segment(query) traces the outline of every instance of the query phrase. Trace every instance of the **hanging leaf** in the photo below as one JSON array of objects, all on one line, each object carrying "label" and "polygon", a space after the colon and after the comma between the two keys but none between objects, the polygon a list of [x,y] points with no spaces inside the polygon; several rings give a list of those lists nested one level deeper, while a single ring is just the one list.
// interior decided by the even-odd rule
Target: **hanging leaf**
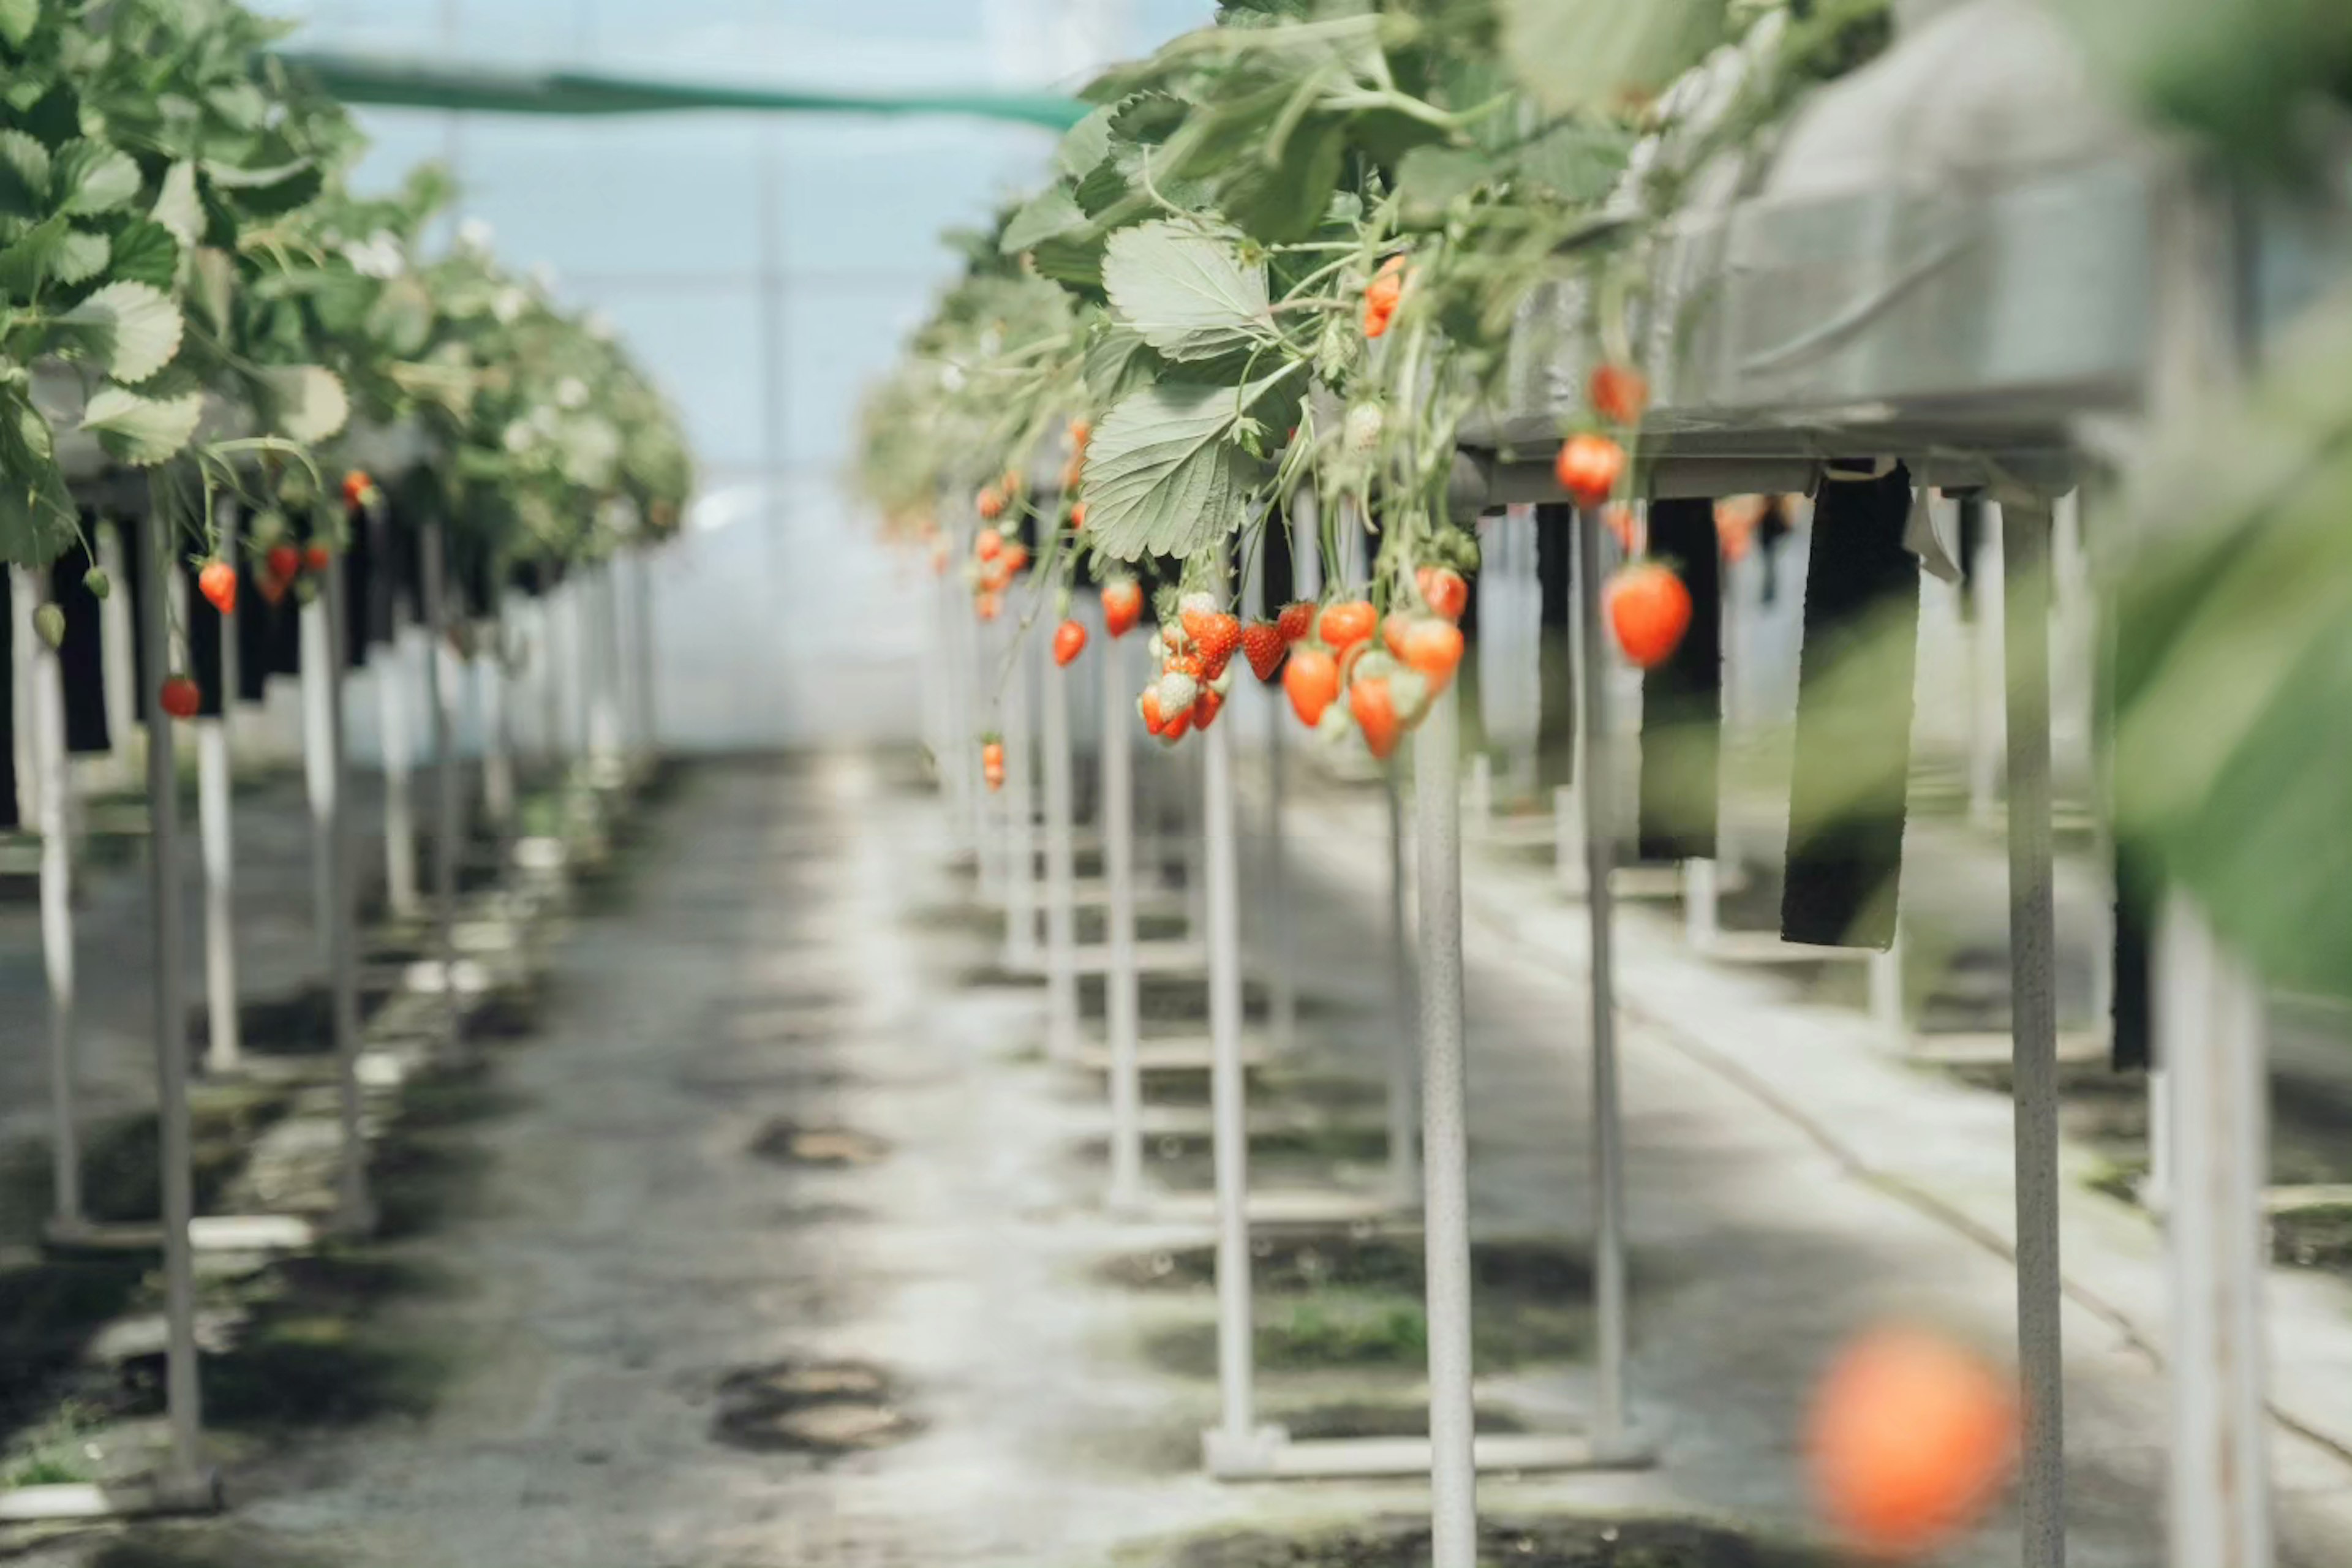
[{"label": "hanging leaf", "polygon": [[82,428],[95,435],[103,447],[117,459],[135,467],[150,467],[165,461],[184,449],[194,437],[204,414],[203,394],[192,391],[171,398],[150,398],[121,386],[108,385],[92,395],[83,413]]},{"label": "hanging leaf", "polygon": [[1475,151],[1430,145],[1413,149],[1404,158],[1397,170],[1397,188],[1403,215],[1409,222],[1424,225],[1441,222],[1453,201],[1476,188],[1493,171],[1487,157]]},{"label": "hanging leaf", "polygon": [[28,41],[39,20],[40,0],[0,0],[0,37],[12,47],[21,49]]},{"label": "hanging leaf", "polygon": [[1082,371],[1089,400],[1097,408],[1115,404],[1136,388],[1152,380],[1163,363],[1149,350],[1139,334],[1130,328],[1110,322],[1097,331],[1086,348]]},{"label": "hanging leaf", "polygon": [[1160,383],[1131,394],[1114,407],[1094,430],[1084,464],[1084,489],[1088,504],[1087,532],[1098,550],[1117,559],[1132,560],[1150,553],[1189,557],[1240,525],[1244,500],[1255,463],[1232,441],[1237,424],[1237,394],[1230,387]]},{"label": "hanging leaf", "polygon": [[1619,127],[1570,121],[1560,123],[1519,149],[1512,157],[1521,178],[1544,188],[1567,204],[1580,205],[1594,204],[1608,195],[1623,171],[1632,142],[1632,135]]},{"label": "hanging leaf", "polygon": [[68,228],[63,237],[54,267],[54,275],[59,282],[69,286],[88,281],[108,268],[111,253],[110,243],[104,235]]},{"label": "hanging leaf", "polygon": [[1066,132],[1054,155],[1058,173],[1072,181],[1081,179],[1109,155],[1112,121],[1116,111],[1115,106],[1105,105],[1091,111]]},{"label": "hanging leaf", "polygon": [[16,300],[32,300],[52,279],[70,282],[88,278],[106,263],[105,241],[94,236],[82,237],[96,240],[99,247],[96,266],[68,278],[68,269],[89,259],[86,248],[79,257],[73,255],[75,236],[67,219],[60,215],[30,226],[0,254],[0,291]]},{"label": "hanging leaf", "polygon": [[1307,237],[1321,219],[1340,180],[1347,146],[1347,121],[1339,116],[1312,114],[1292,131],[1275,163],[1250,159],[1231,170],[1222,189],[1223,209],[1250,237],[1268,244],[1288,244]]},{"label": "hanging leaf", "polygon": [[1103,267],[1104,284],[1118,314],[1155,349],[1176,362],[1211,358],[1276,341],[1264,268],[1244,265],[1235,246],[1170,222],[1153,222],[1121,231],[1110,237]]},{"label": "hanging leaf", "polygon": [[35,219],[49,215],[50,160],[47,148],[21,130],[0,131],[0,216]]},{"label": "hanging leaf", "polygon": [[414,278],[404,276],[385,282],[368,313],[367,329],[393,356],[405,358],[422,352],[430,339],[433,322],[433,300],[425,285]]},{"label": "hanging leaf", "polygon": [[58,319],[56,325],[66,348],[101,365],[110,375],[129,384],[145,381],[169,363],[177,352],[184,325],[179,309],[160,290],[144,283],[117,282],[102,288]]},{"label": "hanging leaf", "polygon": [[142,181],[138,165],[130,156],[110,145],[80,138],[61,146],[54,159],[51,184],[58,211],[84,217],[110,212],[131,202],[138,195]]},{"label": "hanging leaf", "polygon": [[1030,250],[1040,242],[1086,226],[1088,217],[1067,191],[1057,184],[1046,190],[1018,210],[1008,223],[1000,240],[1000,249],[1009,256]]},{"label": "hanging leaf", "polygon": [[1545,109],[1564,113],[1604,109],[1654,93],[1722,38],[1725,31],[1726,0],[1499,0],[1503,58],[1526,90]]},{"label": "hanging leaf", "polygon": [[350,402],[342,381],[331,372],[315,365],[267,367],[258,374],[266,391],[267,416],[272,428],[292,440],[310,446],[324,441],[342,431],[350,416]]},{"label": "hanging leaf", "polygon": [[163,177],[152,218],[175,237],[183,246],[193,247],[200,242],[205,226],[203,206],[197,187],[194,163],[184,161],[172,164]]},{"label": "hanging leaf", "polygon": [[169,291],[177,278],[181,246],[169,230],[152,221],[136,220],[115,231],[111,243],[111,276],[115,280],[141,282]]},{"label": "hanging leaf", "polygon": [[0,560],[25,566],[44,566],[63,553],[76,540],[76,511],[56,461],[54,437],[47,422],[17,385],[0,392]]}]

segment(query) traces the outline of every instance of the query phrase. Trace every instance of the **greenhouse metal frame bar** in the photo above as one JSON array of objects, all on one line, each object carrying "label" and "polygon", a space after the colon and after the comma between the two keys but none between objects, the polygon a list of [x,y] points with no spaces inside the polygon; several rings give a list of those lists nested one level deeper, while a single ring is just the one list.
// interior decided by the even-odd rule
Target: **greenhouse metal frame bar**
[{"label": "greenhouse metal frame bar", "polygon": [[163,1489],[174,1494],[192,1494],[211,1489],[201,1460],[202,1424],[193,1254],[194,1186],[188,1067],[182,994],[184,957],[173,722],[162,705],[163,672],[172,668],[168,585],[173,569],[172,525],[158,504],[145,517],[146,592],[142,596],[142,634],[150,678],[145,693],[153,974],[152,1023],[157,1074],[165,1331],[165,1402],[170,1447]]},{"label": "greenhouse metal frame bar", "polygon": [[438,519],[427,519],[421,527],[421,577],[428,640],[425,668],[435,758],[436,819],[434,849],[433,947],[438,970],[446,1043],[454,1049],[463,1049],[464,1004],[459,991],[456,934],[458,871],[459,784],[450,692],[444,664],[452,657],[447,647],[449,633],[445,531]]},{"label": "greenhouse metal frame bar", "polygon": [[373,1231],[376,1217],[369,1189],[360,1062],[362,1043],[360,1014],[355,855],[351,816],[351,766],[346,722],[348,654],[343,555],[339,550],[330,555],[323,595],[325,741],[329,763],[323,826],[327,858],[329,973],[332,1036],[336,1065],[340,1142],[334,1227],[343,1237],[363,1236]]},{"label": "greenhouse metal frame bar", "polygon": [[1076,1058],[1078,1046],[1078,999],[1075,965],[1073,747],[1069,710],[1071,671],[1055,665],[1041,669],[1042,736],[1045,819],[1045,900],[1048,1056],[1064,1063]]},{"label": "greenhouse metal frame bar", "polygon": [[[235,925],[233,721],[237,700],[239,639],[228,615],[220,616],[218,667],[221,712],[194,721],[198,757],[198,797],[201,858],[205,884],[205,965],[208,1030],[205,1063],[208,1073],[224,1076],[238,1070],[242,1058]],[[215,513],[221,560],[236,560],[239,518],[235,504],[223,500]]]},{"label": "greenhouse metal frame bar", "polygon": [[[79,1041],[77,1021],[75,920],[73,915],[72,783],[66,747],[61,662],[58,651],[36,637],[31,677],[40,836],[40,920],[49,1011],[48,1052],[53,1173],[52,1236],[80,1228],[85,1224],[78,1105]],[[19,580],[37,604],[48,602],[47,574],[19,568]]]},{"label": "greenhouse metal frame bar", "polygon": [[[310,816],[312,894],[319,961],[323,968],[331,968],[334,910],[332,822],[335,809],[331,751],[331,709],[337,699],[331,689],[324,605],[315,601],[299,606],[298,626],[302,668],[299,679],[302,753],[307,806]],[[379,683],[390,674],[389,668],[378,668]]]},{"label": "greenhouse metal frame bar", "polygon": [[2061,1568],[2065,1560],[2062,1292],[2060,1242],[2054,892],[2052,825],[2048,576],[2051,513],[2046,500],[2010,497],[2001,508],[2007,745],[2008,825],[2016,1172],[2018,1332],[2025,1410],[2020,1490],[2024,1568]]},{"label": "greenhouse metal frame bar", "polygon": [[1108,889],[1107,910],[1108,962],[1104,979],[1110,1134],[1108,1207],[1114,1213],[1131,1214],[1142,1206],[1139,996],[1135,956],[1136,898],[1132,743],[1124,693],[1125,643],[1105,633],[1102,647],[1101,679],[1103,697],[1100,766],[1105,869]]},{"label": "greenhouse metal frame bar", "polygon": [[414,746],[404,685],[407,679],[407,649],[414,642],[395,625],[392,640],[376,669],[375,683],[379,710],[379,751],[383,781],[383,801],[386,906],[394,920],[415,920],[421,909],[416,873],[415,818],[412,793]]}]

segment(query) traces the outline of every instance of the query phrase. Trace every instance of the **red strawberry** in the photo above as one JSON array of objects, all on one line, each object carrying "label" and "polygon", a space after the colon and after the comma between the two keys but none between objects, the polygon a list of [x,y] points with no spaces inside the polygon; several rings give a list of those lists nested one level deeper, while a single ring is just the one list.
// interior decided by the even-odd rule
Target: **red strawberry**
[{"label": "red strawberry", "polygon": [[1057,666],[1067,667],[1081,654],[1087,641],[1087,628],[1075,619],[1066,619],[1055,628],[1052,647],[1053,657]]},{"label": "red strawberry", "polygon": [[199,571],[197,584],[199,591],[219,614],[226,616],[235,613],[237,596],[237,581],[234,566],[215,559],[207,563]]},{"label": "red strawberry", "polygon": [[1410,618],[1402,610],[1393,610],[1381,619],[1381,627],[1382,644],[1392,656],[1402,658],[1404,635],[1410,624]]},{"label": "red strawberry", "polygon": [[1641,419],[1649,396],[1647,381],[1637,370],[1626,365],[1605,363],[1594,369],[1590,379],[1588,400],[1595,413],[1605,420],[1620,425],[1633,425]]},{"label": "red strawberry", "polygon": [[1339,682],[1337,661],[1329,652],[1311,645],[1293,647],[1282,682],[1296,713],[1303,724],[1311,729],[1318,725],[1326,710],[1339,695]]},{"label": "red strawberry", "polygon": [[1213,610],[1203,613],[1186,611],[1183,617],[1186,631],[1195,645],[1203,672],[1212,680],[1221,673],[1242,645],[1243,632],[1239,619],[1231,614]]},{"label": "red strawberry", "polygon": [[1556,458],[1556,476],[1562,488],[1580,506],[1593,509],[1608,499],[1622,476],[1625,462],[1625,451],[1615,440],[1603,436],[1580,434],[1564,442]]},{"label": "red strawberry", "polygon": [[172,675],[162,683],[159,692],[160,704],[164,713],[174,719],[184,721],[195,717],[201,705],[201,694],[196,683],[185,675]]},{"label": "red strawberry", "polygon": [[1276,623],[1261,621],[1249,626],[1240,635],[1241,648],[1256,678],[1262,682],[1270,681],[1288,651],[1288,644]]},{"label": "red strawberry", "polygon": [[363,470],[354,469],[346,473],[342,481],[342,496],[348,507],[361,507],[367,504],[376,488],[372,477]]},{"label": "red strawberry", "polygon": [[1197,731],[1205,731],[1213,721],[1222,707],[1223,696],[1213,689],[1203,689],[1196,699],[1190,714],[1191,727]]},{"label": "red strawberry", "polygon": [[1030,555],[1026,546],[1016,541],[1008,541],[1003,543],[999,563],[1008,576],[1017,574],[1025,568],[1030,559]]},{"label": "red strawberry", "polygon": [[1443,691],[1453,677],[1464,654],[1464,634],[1451,621],[1436,618],[1416,618],[1408,623],[1398,640],[1396,653],[1401,661],[1427,679],[1432,694]]},{"label": "red strawberry", "polygon": [[304,561],[306,568],[314,573],[324,573],[331,564],[331,552],[328,545],[320,542],[313,542],[304,550]]},{"label": "red strawberry", "polygon": [[1349,688],[1349,709],[1374,758],[1385,761],[1392,753],[1403,728],[1385,674],[1360,675]]},{"label": "red strawberry", "polygon": [[984,528],[978,532],[974,541],[974,552],[978,559],[987,562],[995,560],[1003,550],[1004,542],[1002,533],[994,528]]},{"label": "red strawberry", "polygon": [[1468,605],[1468,586],[1461,574],[1449,568],[1435,566],[1423,566],[1416,572],[1416,582],[1424,601],[1432,612],[1450,621],[1458,621]]},{"label": "red strawberry", "polygon": [[988,486],[980,491],[976,500],[976,510],[982,520],[992,521],[1002,516],[1005,509],[1006,501],[1003,492],[994,486]]},{"label": "red strawberry", "polygon": [[1087,504],[1082,499],[1072,506],[1070,515],[1070,526],[1073,531],[1083,531],[1086,526]]},{"label": "red strawberry", "polygon": [[1324,608],[1319,622],[1319,634],[1323,641],[1334,650],[1342,650],[1370,637],[1376,628],[1377,614],[1369,601],[1340,601]]},{"label": "red strawberry", "polygon": [[1669,568],[1652,560],[1630,563],[1614,574],[1607,588],[1607,609],[1617,640],[1631,663],[1647,669],[1664,661],[1680,643],[1690,623],[1694,606],[1687,588]]},{"label": "red strawberry", "polygon": [[1144,605],[1139,584],[1132,578],[1118,578],[1103,584],[1100,595],[1108,632],[1114,638],[1121,637],[1137,625]]},{"label": "red strawberry", "polygon": [[1156,737],[1163,731],[1164,721],[1159,701],[1156,683],[1146,688],[1138,699],[1138,711],[1149,733]]},{"label": "red strawberry", "polygon": [[1286,644],[1294,644],[1308,635],[1314,626],[1317,606],[1310,602],[1299,601],[1287,605],[1279,612],[1276,624]]},{"label": "red strawberry", "polygon": [[1186,733],[1192,723],[1192,709],[1188,706],[1167,718],[1160,733],[1160,738],[1166,743],[1172,745]]},{"label": "red strawberry", "polygon": [[289,583],[298,574],[300,565],[300,553],[293,544],[281,542],[270,546],[266,554],[267,572],[282,585]]}]

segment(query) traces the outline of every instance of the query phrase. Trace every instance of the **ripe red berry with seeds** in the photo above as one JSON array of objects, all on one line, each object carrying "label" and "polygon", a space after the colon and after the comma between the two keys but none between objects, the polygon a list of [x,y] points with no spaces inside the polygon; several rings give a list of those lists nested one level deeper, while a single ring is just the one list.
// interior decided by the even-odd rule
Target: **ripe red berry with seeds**
[{"label": "ripe red berry with seeds", "polygon": [[1339,664],[1329,651],[1308,645],[1293,647],[1283,678],[1284,689],[1299,721],[1309,729],[1316,727],[1339,693]]},{"label": "ripe red berry with seeds", "polygon": [[1580,433],[1564,442],[1556,459],[1556,476],[1562,488],[1580,506],[1589,509],[1600,506],[1612,493],[1623,471],[1626,453],[1617,441],[1604,436]]},{"label": "ripe red berry with seeds", "polygon": [[220,614],[226,616],[235,613],[237,596],[237,580],[234,567],[224,562],[215,560],[206,563],[198,573],[197,586],[204,598]]},{"label": "ripe red berry with seeds", "polygon": [[1130,578],[1118,578],[1101,585],[1100,598],[1106,619],[1107,632],[1114,638],[1121,637],[1139,623],[1143,606],[1143,596],[1139,584]]},{"label": "ripe red berry with seeds", "polygon": [[173,675],[163,680],[159,690],[159,702],[164,713],[176,720],[189,720],[196,716],[201,706],[201,693],[195,681],[184,675]]},{"label": "ripe red berry with seeds", "polygon": [[1425,604],[1433,613],[1450,621],[1458,621],[1467,607],[1469,593],[1466,582],[1459,573],[1445,567],[1423,565],[1416,573],[1416,584]]},{"label": "ripe red berry with seeds", "polygon": [[1627,426],[1638,424],[1647,405],[1649,391],[1645,377],[1632,366],[1606,363],[1594,370],[1589,381],[1588,400],[1596,415],[1612,423]]},{"label": "ripe red berry with seeds", "polygon": [[1318,606],[1307,601],[1296,601],[1283,607],[1275,622],[1286,644],[1295,644],[1308,635],[1313,628]]},{"label": "ripe red berry with seeds", "polygon": [[1057,666],[1067,668],[1081,654],[1087,641],[1087,631],[1084,625],[1074,619],[1066,619],[1055,628],[1052,647],[1053,657]]},{"label": "ripe red berry with seeds", "polygon": [[1244,628],[1241,634],[1241,649],[1256,679],[1262,682],[1270,682],[1290,647],[1277,625],[1272,622],[1257,622]]},{"label": "ripe red berry with seeds", "polygon": [[1679,645],[1690,623],[1694,608],[1688,589],[1673,571],[1656,561],[1637,561],[1618,570],[1608,585],[1606,605],[1613,633],[1627,658],[1641,668],[1654,668],[1668,658]]}]

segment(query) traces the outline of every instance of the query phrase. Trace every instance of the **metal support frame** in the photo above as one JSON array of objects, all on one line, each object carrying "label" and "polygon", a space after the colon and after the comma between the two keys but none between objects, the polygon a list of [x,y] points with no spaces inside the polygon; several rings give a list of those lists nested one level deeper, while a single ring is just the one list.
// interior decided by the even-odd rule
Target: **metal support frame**
[{"label": "metal support frame", "polygon": [[[29,673],[40,845],[40,920],[49,1011],[48,1051],[53,1184],[52,1226],[59,1231],[79,1227],[84,1220],[78,1106],[79,1045],[76,1012],[76,944],[72,902],[72,784],[66,750],[61,667],[58,652],[36,637]],[[47,602],[47,574],[18,568],[18,595],[30,605]]]},{"label": "metal support frame", "polygon": [[1125,692],[1126,644],[1106,634],[1101,640],[1101,686],[1104,696],[1099,760],[1105,870],[1108,885],[1107,917],[1109,965],[1105,977],[1105,1014],[1108,1062],[1108,1087],[1110,1118],[1110,1172],[1107,1205],[1113,1212],[1132,1212],[1142,1205],[1139,998],[1135,958],[1136,885],[1134,859],[1132,734]]},{"label": "metal support frame", "polygon": [[415,810],[412,794],[414,744],[409,710],[407,649],[414,642],[395,629],[394,639],[375,666],[375,684],[379,710],[379,748],[383,784],[383,835],[386,906],[394,920],[416,920],[422,909],[417,877]]},{"label": "metal support frame", "polygon": [[[1395,1207],[1410,1210],[1423,1200],[1420,1142],[1423,1046],[1415,1028],[1425,1034],[1429,1025],[1419,986],[1407,902],[1412,890],[1407,863],[1408,847],[1402,791],[1392,773],[1385,778],[1389,857],[1389,942],[1395,994],[1387,1090],[1387,1194]],[[1417,788],[1425,797],[1420,807],[1424,841],[1430,808],[1424,795],[1433,786],[1422,742],[1416,737]],[[1423,858],[1423,921],[1427,921],[1426,889],[1430,850],[1424,842],[1420,851]],[[1444,955],[1423,950],[1418,961],[1423,967],[1442,963]],[[1459,990],[1459,951],[1454,953],[1454,987]],[[1458,843],[1454,871],[1458,879]]]},{"label": "metal support frame", "polygon": [[2220,947],[2203,916],[2185,894],[2175,892],[2161,913],[2158,939],[2158,1048],[2174,1073],[2172,1205],[2168,1216],[2172,1424],[2169,1562],[2173,1568],[2268,1568],[2272,1561],[2263,1275],[2268,1254],[2263,1205],[2267,1160],[2267,1058],[2262,992],[2248,971]]},{"label": "metal support frame", "polygon": [[1477,1548],[1466,1085],[1465,1046],[1457,692],[1450,689],[1440,697],[1415,736],[1420,919],[1419,1032],[1423,1085],[1423,1194],[1432,1506],[1433,1568],[1476,1568]]},{"label": "metal support frame", "polygon": [[[335,891],[333,887],[331,713],[337,699],[329,671],[327,606],[319,599],[298,606],[298,628],[301,655],[299,683],[301,744],[306,801],[311,826],[311,875],[314,936],[322,970],[331,967]],[[380,664],[377,680],[386,684],[393,671]]]},{"label": "metal support frame", "polygon": [[2011,497],[2001,508],[2006,707],[2017,1226],[2018,1333],[2026,1417],[2020,1489],[2024,1568],[2061,1568],[2065,1559],[2062,1308],[2056,1066],[2055,935],[2051,797],[2048,574],[2051,517],[2047,501]]},{"label": "metal support frame", "polygon": [[486,658],[478,654],[473,663],[474,682],[481,718],[483,755],[482,804],[485,819],[495,831],[503,849],[514,829],[517,793],[515,777],[508,633],[501,595],[501,610],[490,622],[490,647]]},{"label": "metal support frame", "polygon": [[448,646],[450,627],[443,524],[436,518],[423,523],[421,541],[422,595],[428,638],[426,669],[435,761],[436,818],[433,861],[433,949],[438,968],[446,1037],[453,1048],[463,1047],[464,1006],[458,983],[456,935],[460,827],[459,781],[449,682],[445,677],[445,664],[454,657]]},{"label": "metal support frame", "polygon": [[1006,929],[1003,960],[1006,968],[1029,973],[1042,964],[1037,936],[1037,897],[1034,768],[1035,738],[1031,728],[1032,668],[1038,639],[1016,635],[1007,658],[1001,664],[1003,738],[1006,761],[1006,786],[1002,793],[1005,814],[1004,852],[1007,858],[1004,900]]},{"label": "metal support frame", "polygon": [[[223,616],[219,647],[220,715],[195,721],[201,857],[205,881],[205,964],[208,1029],[205,1065],[211,1074],[233,1074],[242,1063],[235,921],[232,722],[238,697],[238,640],[234,626]],[[234,560],[237,550],[238,517],[235,504],[224,500],[215,512],[221,559]]]},{"label": "metal support frame", "polygon": [[1247,1185],[1246,1079],[1242,1053],[1243,1000],[1239,947],[1231,730],[1216,725],[1203,738],[1205,874],[1211,960],[1208,981],[1213,1059],[1212,1099],[1216,1224],[1217,1357],[1220,1400],[1220,1422],[1203,1439],[1204,1461],[1213,1474],[1251,1465],[1255,1453],[1283,1441],[1278,1429],[1259,1428],[1255,1416],[1254,1322]]},{"label": "metal support frame", "polygon": [[635,737],[640,750],[650,760],[660,755],[657,645],[655,624],[654,553],[651,544],[641,545],[635,554],[633,637],[638,709]]},{"label": "metal support frame", "polygon": [[1075,944],[1073,757],[1069,709],[1073,671],[1041,661],[1042,744],[1045,818],[1045,900],[1048,1054],[1055,1060],[1069,1061],[1077,1053],[1079,1026],[1076,973],[1073,963]]},{"label": "metal support frame", "polygon": [[1576,516],[1576,594],[1582,753],[1577,775],[1584,804],[1585,892],[1590,921],[1590,1041],[1591,1067],[1596,1351],[1593,1437],[1603,1449],[1622,1447],[1628,1436],[1626,1283],[1621,1109],[1619,1100],[1613,961],[1613,909],[1611,881],[1617,848],[1613,736],[1610,728],[1609,668],[1601,601],[1601,519],[1597,511],[1582,509]]},{"label": "metal support frame", "polygon": [[212,1485],[201,1460],[202,1425],[193,1255],[194,1178],[183,994],[184,935],[178,838],[177,783],[172,721],[161,704],[163,677],[172,667],[168,584],[173,574],[173,528],[159,505],[145,519],[146,581],[151,587],[142,597],[142,635],[150,678],[145,694],[152,940],[152,1043],[156,1057],[165,1321],[165,1404],[170,1443],[163,1486],[174,1493],[208,1491]]},{"label": "metal support frame", "polygon": [[362,1236],[373,1230],[376,1217],[369,1191],[359,1064],[362,1044],[358,967],[358,927],[354,837],[350,817],[351,772],[346,717],[348,647],[343,554],[331,553],[321,596],[324,640],[325,742],[329,763],[323,818],[327,869],[328,971],[336,1068],[340,1142],[334,1228],[344,1236]]},{"label": "metal support frame", "polygon": [[619,680],[619,651],[617,640],[617,592],[610,559],[591,568],[583,585],[583,668],[587,702],[587,728],[590,761],[604,782],[616,782],[624,764],[625,747]]}]

